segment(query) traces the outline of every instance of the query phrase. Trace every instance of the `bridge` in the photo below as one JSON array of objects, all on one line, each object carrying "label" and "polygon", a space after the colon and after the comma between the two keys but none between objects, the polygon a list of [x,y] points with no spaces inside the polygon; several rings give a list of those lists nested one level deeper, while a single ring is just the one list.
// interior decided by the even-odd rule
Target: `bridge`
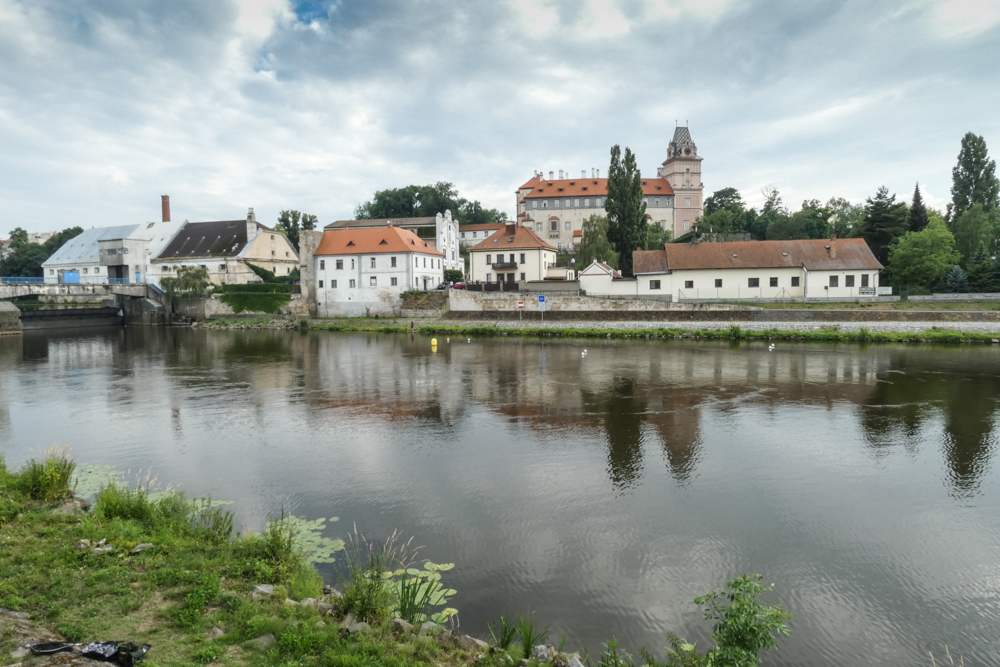
[{"label": "bridge", "polygon": [[161,300],[162,291],[150,285],[130,283],[116,284],[58,284],[38,282],[14,282],[9,278],[0,278],[0,300],[7,300],[19,297],[34,296],[61,297],[73,297],[67,300],[80,301],[97,301],[117,295],[135,298],[142,298],[149,297]]},{"label": "bridge", "polygon": [[113,307],[91,308],[70,308],[47,310],[25,311],[20,314],[20,320],[26,329],[55,326],[74,327],[110,323],[165,324],[169,318],[169,308],[163,291],[155,285],[140,283],[131,283],[109,279],[104,282],[93,282],[74,284],[45,283],[42,278],[13,278],[1,277],[0,282],[0,303],[20,297],[36,297],[45,302],[67,305],[77,303],[82,305],[113,301]]}]

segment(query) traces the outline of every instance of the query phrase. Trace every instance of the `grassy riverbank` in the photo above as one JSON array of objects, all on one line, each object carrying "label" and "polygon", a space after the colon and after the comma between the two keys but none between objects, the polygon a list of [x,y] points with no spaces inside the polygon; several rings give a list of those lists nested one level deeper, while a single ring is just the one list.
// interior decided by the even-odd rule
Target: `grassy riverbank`
[{"label": "grassy riverbank", "polygon": [[[302,665],[322,667],[431,666],[512,667],[520,661],[528,666],[581,667],[572,655],[550,644],[546,659],[525,659],[533,647],[547,643],[547,630],[530,615],[513,621],[500,616],[491,626],[492,644],[455,632],[455,610],[445,607],[455,592],[441,582],[450,565],[417,565],[411,545],[395,535],[378,546],[356,532],[347,543],[305,535],[302,522],[288,517],[273,519],[262,534],[233,534],[232,515],[210,502],[192,503],[177,493],[156,494],[118,484],[102,485],[93,507],[72,495],[74,464],[61,452],[52,452],[45,461],[30,461],[17,473],[9,472],[0,456],[0,666],[17,662],[31,643],[63,638],[71,642],[115,640],[153,645],[144,663],[151,667],[203,664],[230,665]],[[730,581],[726,592],[713,592],[696,601],[705,606],[706,618],[715,621],[715,646],[703,654],[673,635],[665,663],[642,651],[643,661],[651,667],[741,666],[758,664],[759,651],[775,646],[775,634],[786,633],[786,612],[759,599],[766,588],[755,575]],[[343,550],[347,565],[343,595],[325,588],[309,557],[325,548],[326,555]],[[609,639],[597,657],[582,656],[582,662],[596,667],[634,667],[633,659]],[[41,666],[65,664],[58,657],[35,657],[25,664]]]},{"label": "grassy riverbank", "polygon": [[[813,331],[797,331],[774,329],[756,331],[733,325],[727,329],[655,328],[634,328],[535,327],[531,326],[507,327],[480,325],[460,325],[437,323],[418,326],[417,332],[426,335],[467,336],[497,336],[644,339],[758,340],[808,341],[835,342],[942,343],[950,344],[965,343],[991,344],[1000,341],[1000,334],[957,331],[936,327],[920,332],[873,332],[863,328],[857,331],[841,331],[835,326]],[[378,324],[374,321],[333,320],[308,323],[309,328],[320,330],[351,332],[407,333],[411,331],[407,324]]]}]

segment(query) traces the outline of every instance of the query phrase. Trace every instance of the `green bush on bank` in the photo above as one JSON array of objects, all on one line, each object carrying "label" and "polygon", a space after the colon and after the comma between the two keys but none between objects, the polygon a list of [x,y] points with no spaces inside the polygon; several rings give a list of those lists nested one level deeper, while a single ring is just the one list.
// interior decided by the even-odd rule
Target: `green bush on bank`
[{"label": "green bush on bank", "polygon": [[290,293],[282,291],[239,291],[235,292],[223,292],[219,297],[221,301],[233,309],[234,313],[251,312],[258,312],[270,314],[277,314],[280,308],[291,301]]},{"label": "green bush on bank", "polygon": [[220,286],[220,291],[225,294],[230,293],[292,293],[293,286],[289,283],[249,283],[247,284],[228,284]]}]

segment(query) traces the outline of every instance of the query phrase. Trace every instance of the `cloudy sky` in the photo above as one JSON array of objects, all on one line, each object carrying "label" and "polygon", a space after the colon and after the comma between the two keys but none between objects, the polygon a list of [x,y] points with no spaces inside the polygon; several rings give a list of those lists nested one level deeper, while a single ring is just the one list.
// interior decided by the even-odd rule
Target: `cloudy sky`
[{"label": "cloudy sky", "polygon": [[346,217],[377,189],[450,180],[465,197],[514,213],[514,190],[537,170],[607,169],[610,145],[631,146],[647,176],[663,161],[676,121],[688,122],[703,161],[706,192],[733,185],[755,204],[764,185],[775,184],[794,209],[806,198],[863,200],[883,184],[908,199],[917,180],[933,206],[944,208],[961,136],[969,130],[984,136],[994,155],[1000,153],[1000,3],[993,0],[530,0],[0,0],[0,235],[17,225],[35,231],[158,220],[160,194],[170,194],[174,219],[232,219],[255,207],[259,221],[272,222],[283,207],[317,213],[322,223]]}]

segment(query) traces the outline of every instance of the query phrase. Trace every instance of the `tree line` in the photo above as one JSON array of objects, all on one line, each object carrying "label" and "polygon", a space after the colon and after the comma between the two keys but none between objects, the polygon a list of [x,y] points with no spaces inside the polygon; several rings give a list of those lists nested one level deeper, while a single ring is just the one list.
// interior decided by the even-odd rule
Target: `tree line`
[{"label": "tree line", "polygon": [[358,205],[355,210],[355,219],[362,219],[432,217],[450,210],[453,217],[461,225],[496,223],[504,223],[508,221],[506,212],[491,208],[486,208],[477,200],[468,200],[460,196],[454,184],[446,182],[439,182],[432,185],[414,185],[377,191],[371,200]]},{"label": "tree line", "polygon": [[41,244],[28,242],[28,233],[19,226],[10,232],[10,243],[6,250],[0,248],[0,276],[9,277],[43,277],[42,264],[68,241],[84,231],[80,226],[74,226],[57,233]]},{"label": "tree line", "polygon": [[[877,259],[886,267],[882,280],[884,284],[907,285],[920,289],[946,289],[950,291],[991,291],[1000,289],[1000,262],[994,259],[1000,252],[1000,182],[996,176],[996,162],[990,158],[984,138],[969,132],[963,137],[956,165],[952,171],[952,199],[943,213],[925,205],[918,183],[908,204],[882,186],[861,205],[842,198],[832,198],[824,204],[815,199],[803,201],[799,211],[789,211],[776,187],[767,187],[763,192],[765,202],[759,211],[745,204],[738,190],[728,187],[716,191],[705,200],[703,214],[695,223],[692,232],[675,240],[681,242],[696,238],[709,241],[819,239],[835,235],[842,238],[864,238]],[[605,216],[593,216],[584,222],[579,254],[581,268],[596,259],[631,274],[631,251],[641,248],[653,249],[670,240],[659,227],[648,223],[641,186],[641,174],[628,147],[623,156],[618,145],[611,149]]]}]

